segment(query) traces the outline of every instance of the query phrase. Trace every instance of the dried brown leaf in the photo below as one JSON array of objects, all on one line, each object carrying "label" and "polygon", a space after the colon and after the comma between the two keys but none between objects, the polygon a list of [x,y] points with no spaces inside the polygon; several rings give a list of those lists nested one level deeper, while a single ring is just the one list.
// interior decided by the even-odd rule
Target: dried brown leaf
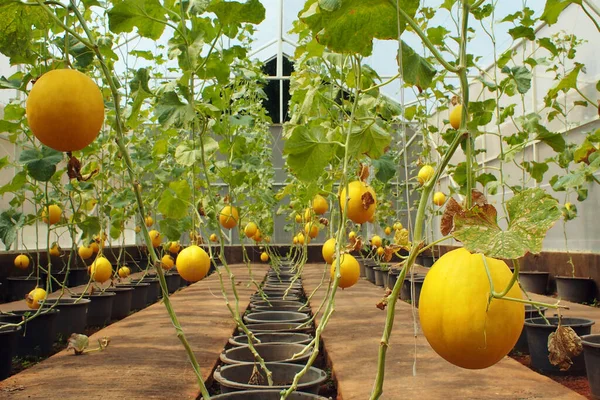
[{"label": "dried brown leaf", "polygon": [[327,226],[329,225],[329,220],[326,218],[320,218],[319,221],[322,225]]},{"label": "dried brown leaf", "polygon": [[564,327],[560,323],[556,331],[551,333],[548,338],[548,346],[549,354],[548,358],[551,364],[559,367],[561,371],[567,371],[573,363],[572,359],[580,354],[583,349],[581,341],[579,337],[571,327]]},{"label": "dried brown leaf", "polygon": [[361,163],[360,162],[358,172],[358,176],[361,181],[366,182],[366,181],[369,176],[369,166]]},{"label": "dried brown leaf", "polygon": [[464,212],[461,206],[454,198],[450,198],[447,202],[444,212],[441,219],[441,231],[442,235],[446,236],[451,233],[454,227],[453,218],[454,220],[454,215]]}]

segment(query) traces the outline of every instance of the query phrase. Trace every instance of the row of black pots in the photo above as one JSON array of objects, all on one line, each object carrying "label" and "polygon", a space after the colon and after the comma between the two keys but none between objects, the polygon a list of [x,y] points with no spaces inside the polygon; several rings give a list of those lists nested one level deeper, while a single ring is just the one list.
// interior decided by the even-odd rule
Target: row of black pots
[{"label": "row of black pots", "polygon": [[[295,329],[310,319],[310,311],[300,300],[303,296],[301,279],[296,280],[296,284],[289,290],[289,294],[284,298],[285,291],[294,278],[294,274],[283,269],[290,266],[284,265],[281,271],[269,271],[262,293],[268,297],[266,302],[258,292],[252,296],[250,306],[244,318],[248,328],[261,343],[255,342],[254,347],[266,363],[267,368],[272,372],[273,386],[268,386],[266,374],[255,363],[255,358],[248,345],[248,337],[244,334],[230,338],[229,343],[232,347],[224,351],[221,355],[222,366],[218,367],[214,374],[215,380],[219,383],[222,394],[211,398],[216,399],[240,399],[251,400],[256,399],[267,400],[280,398],[280,391],[289,387],[294,377],[298,373],[311,355],[310,351],[300,357],[292,358],[294,354],[300,352],[314,337],[310,334],[315,329],[311,326]],[[288,399],[299,400],[326,399],[317,395],[320,386],[327,378],[327,373],[312,366],[300,380],[297,389]],[[255,384],[248,383],[252,380]]]},{"label": "row of black pots", "polygon": [[[21,357],[47,357],[52,353],[55,340],[60,339],[65,340],[73,333],[83,333],[86,327],[106,326],[111,320],[117,320],[127,317],[131,311],[140,310],[157,301],[162,295],[157,277],[147,277],[108,288],[103,293],[85,294],[76,294],[71,297],[65,297],[58,299],[49,299],[44,302],[42,312],[18,329],[0,329],[0,339],[2,339],[2,351],[0,351],[0,380],[6,378],[9,374],[13,355]],[[0,314],[0,324],[13,324],[21,322],[24,316],[33,314],[35,310],[16,310],[6,314]],[[166,275],[169,292],[173,292],[181,286],[185,286],[178,274],[170,273]]]},{"label": "row of black pots", "polygon": [[[557,292],[559,297],[564,300],[579,303],[589,303],[595,298],[596,290],[595,282],[590,278],[561,276],[555,276]],[[548,272],[532,271],[521,271],[519,274],[519,281],[522,287],[528,292],[542,294],[546,294],[548,291],[549,278],[550,274]]]}]

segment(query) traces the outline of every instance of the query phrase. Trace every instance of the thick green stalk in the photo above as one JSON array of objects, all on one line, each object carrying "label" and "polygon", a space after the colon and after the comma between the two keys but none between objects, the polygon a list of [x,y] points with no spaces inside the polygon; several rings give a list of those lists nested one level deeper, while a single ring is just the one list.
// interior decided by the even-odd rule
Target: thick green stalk
[{"label": "thick green stalk", "polygon": [[378,357],[378,369],[374,386],[370,400],[375,400],[379,398],[383,392],[383,383],[385,376],[385,366],[386,354],[393,326],[395,315],[395,308],[404,279],[408,270],[412,268],[417,256],[420,252],[423,244],[423,228],[428,200],[434,188],[437,181],[464,137],[463,135],[457,135],[449,147],[446,153],[432,179],[424,184],[417,212],[413,237],[412,247],[406,260],[391,294],[388,297],[386,322],[380,345]]}]

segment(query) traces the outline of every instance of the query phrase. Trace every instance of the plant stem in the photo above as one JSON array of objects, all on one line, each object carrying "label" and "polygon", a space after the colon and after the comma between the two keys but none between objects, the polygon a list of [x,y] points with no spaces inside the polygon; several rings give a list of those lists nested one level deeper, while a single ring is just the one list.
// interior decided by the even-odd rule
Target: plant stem
[{"label": "plant stem", "polygon": [[[85,45],[93,50],[99,62],[106,81],[110,88],[113,99],[115,111],[115,129],[117,136],[115,140],[117,144],[121,155],[125,161],[130,182],[133,187],[137,202],[139,213],[143,221],[145,216],[144,207],[140,187],[136,178],[132,161],[127,148],[124,143],[123,122],[122,124],[118,90],[111,72],[106,64],[97,44],[94,34],[90,31],[84,18],[78,9],[74,0],[70,0],[70,7],[74,12],[88,38],[89,42],[86,41],[63,24],[46,5],[43,4],[41,0],[37,0],[47,13],[61,25],[65,29]],[[209,400],[210,396],[205,385],[201,374],[200,367],[193,351],[183,331],[176,315],[169,300],[168,291],[164,274],[156,253],[154,249],[146,226],[142,223],[141,227],[143,236],[147,245],[148,251],[158,275],[160,284],[163,294],[163,302],[174,326],[177,332],[177,336],[183,344],[193,368],[204,399]]]}]

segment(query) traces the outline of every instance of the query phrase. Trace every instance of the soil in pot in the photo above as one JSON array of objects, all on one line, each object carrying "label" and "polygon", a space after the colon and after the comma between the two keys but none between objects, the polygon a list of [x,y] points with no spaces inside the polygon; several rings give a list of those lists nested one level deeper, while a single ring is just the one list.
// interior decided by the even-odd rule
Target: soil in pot
[{"label": "soil in pot", "polygon": [[74,333],[84,333],[87,321],[87,314],[90,300],[82,298],[83,299],[77,299],[64,297],[59,299],[49,299],[44,302],[44,307],[51,307],[56,304],[55,308],[60,311],[56,318],[56,338],[60,341],[65,341]]},{"label": "soil in pot", "polygon": [[[513,349],[513,351],[518,352],[522,354],[529,354],[528,342],[527,341],[527,332],[524,326],[520,336],[518,340]],[[540,317],[540,313],[545,316],[546,307],[540,307],[540,311],[538,313],[538,309],[532,305],[527,304],[525,307],[525,320]]]},{"label": "soil in pot", "polygon": [[116,294],[112,292],[103,292],[105,293],[84,294],[85,295],[75,294],[71,297],[77,298],[81,297],[91,300],[90,304],[88,305],[87,326],[98,326],[103,327],[109,323],[112,315],[112,310],[113,304]]},{"label": "soil in pot", "polygon": [[519,274],[519,281],[522,287],[528,292],[536,293],[541,294],[545,294],[547,290],[549,272],[527,271],[520,271]]},{"label": "soil in pot", "polygon": [[[258,333],[254,335],[256,339],[260,340],[260,344],[261,343],[289,343],[308,344],[314,337],[310,335],[305,333]],[[229,339],[229,343],[233,346],[244,346],[248,344],[248,340],[246,335],[239,335],[233,337]],[[255,341],[254,343],[259,343],[259,342]]]},{"label": "soil in pot", "polygon": [[244,316],[244,320],[248,323],[260,323],[283,322],[304,322],[308,320],[309,316],[304,313],[293,312],[273,311],[256,311],[258,312],[253,312]]},{"label": "soil in pot", "polygon": [[[531,357],[531,367],[546,374],[565,375],[585,375],[585,363],[583,353],[572,359],[573,363],[568,371],[560,371],[560,368],[551,364],[548,359],[549,352],[547,347],[548,337],[551,333],[556,331],[558,324],[558,317],[546,317],[551,325],[547,325],[544,319],[540,317],[525,320],[527,335],[528,346]],[[595,322],[589,319],[582,318],[562,317],[562,325],[571,327],[578,336],[589,335]]]},{"label": "soil in pot", "polygon": [[113,301],[111,317],[112,320],[119,320],[124,318],[128,316],[131,311],[134,289],[127,287],[111,287],[106,289],[106,292],[112,292],[116,294]]},{"label": "soil in pot", "polygon": [[[52,353],[54,340],[55,340],[56,322],[59,310],[53,309],[51,310],[44,310],[34,318],[28,321],[23,325],[23,329],[18,336],[18,341],[16,355],[20,357],[32,356],[39,357],[44,357],[48,356]],[[0,314],[0,322],[17,323],[22,321],[24,315],[33,315],[35,310],[17,310],[9,312],[13,315],[5,314]]]},{"label": "soil in pot", "polygon": [[[268,386],[266,375],[260,366],[255,370],[255,363],[230,365],[219,367],[214,374],[214,378],[220,385],[221,389],[221,393],[228,393],[242,390],[263,389],[277,389],[282,390],[290,387],[295,375],[304,368],[304,366],[290,363],[283,363],[269,362],[265,364],[272,373],[273,386]],[[319,386],[327,379],[327,373],[320,369],[311,366],[298,383],[297,390],[303,392],[317,394],[319,390]],[[259,384],[249,384],[249,380],[253,380]],[[257,369],[259,375],[253,375]]]},{"label": "soil in pot", "polygon": [[10,375],[12,366],[12,358],[16,353],[19,337],[22,333],[22,326],[14,327],[2,328],[2,326],[7,323],[0,322],[0,343],[3,343],[0,347],[0,381],[6,378]]},{"label": "soil in pot", "polygon": [[304,304],[303,302],[286,300],[271,300],[268,302],[263,300],[259,300],[251,303],[251,307],[262,307],[277,306],[291,306],[301,308]]},{"label": "soil in pot", "polygon": [[[211,399],[216,400],[280,400],[280,390],[254,390],[252,391],[243,391],[227,393],[215,396],[211,396]],[[290,396],[287,397],[287,400],[328,400],[327,398],[313,394],[297,392],[293,392]]]},{"label": "soil in pot", "polygon": [[38,286],[38,279],[34,276],[28,277],[23,276],[19,277],[7,277],[7,300],[12,301],[23,300],[29,292]]},{"label": "soil in pot", "polygon": [[557,291],[560,298],[567,301],[578,303],[588,303],[592,301],[596,292],[595,283],[591,278],[576,277],[556,276]]},{"label": "soil in pot", "polygon": [[298,307],[294,306],[265,306],[263,307],[253,307],[252,310],[259,311],[274,311],[293,312],[297,312],[306,314],[310,314],[310,309],[306,308],[301,309],[299,312]]},{"label": "soil in pot", "polygon": [[588,380],[592,394],[595,398],[600,399],[600,334],[595,334],[591,335],[586,335],[581,337],[583,346],[584,356]]},{"label": "soil in pot", "polygon": [[[312,353],[312,349],[305,354],[292,360],[293,355],[303,350],[305,346],[301,344],[287,343],[267,343],[265,344],[256,344],[254,347],[258,354],[263,358],[265,362],[287,362],[297,364],[305,365],[308,359]],[[221,353],[220,358],[223,363],[229,365],[233,364],[254,363],[255,358],[248,346],[241,346],[229,349]]]},{"label": "soil in pot", "polygon": [[246,325],[249,330],[254,333],[279,332],[295,332],[308,333],[313,331],[314,329],[311,325],[305,326],[301,328],[299,327],[304,323],[296,322],[278,322],[276,323],[269,323],[247,324]]},{"label": "soil in pot", "polygon": [[131,307],[131,311],[135,311],[140,310],[146,307],[148,303],[147,301],[148,291],[151,283],[141,283],[135,284],[129,283],[117,284],[117,287],[131,288],[133,289],[132,296]]}]

